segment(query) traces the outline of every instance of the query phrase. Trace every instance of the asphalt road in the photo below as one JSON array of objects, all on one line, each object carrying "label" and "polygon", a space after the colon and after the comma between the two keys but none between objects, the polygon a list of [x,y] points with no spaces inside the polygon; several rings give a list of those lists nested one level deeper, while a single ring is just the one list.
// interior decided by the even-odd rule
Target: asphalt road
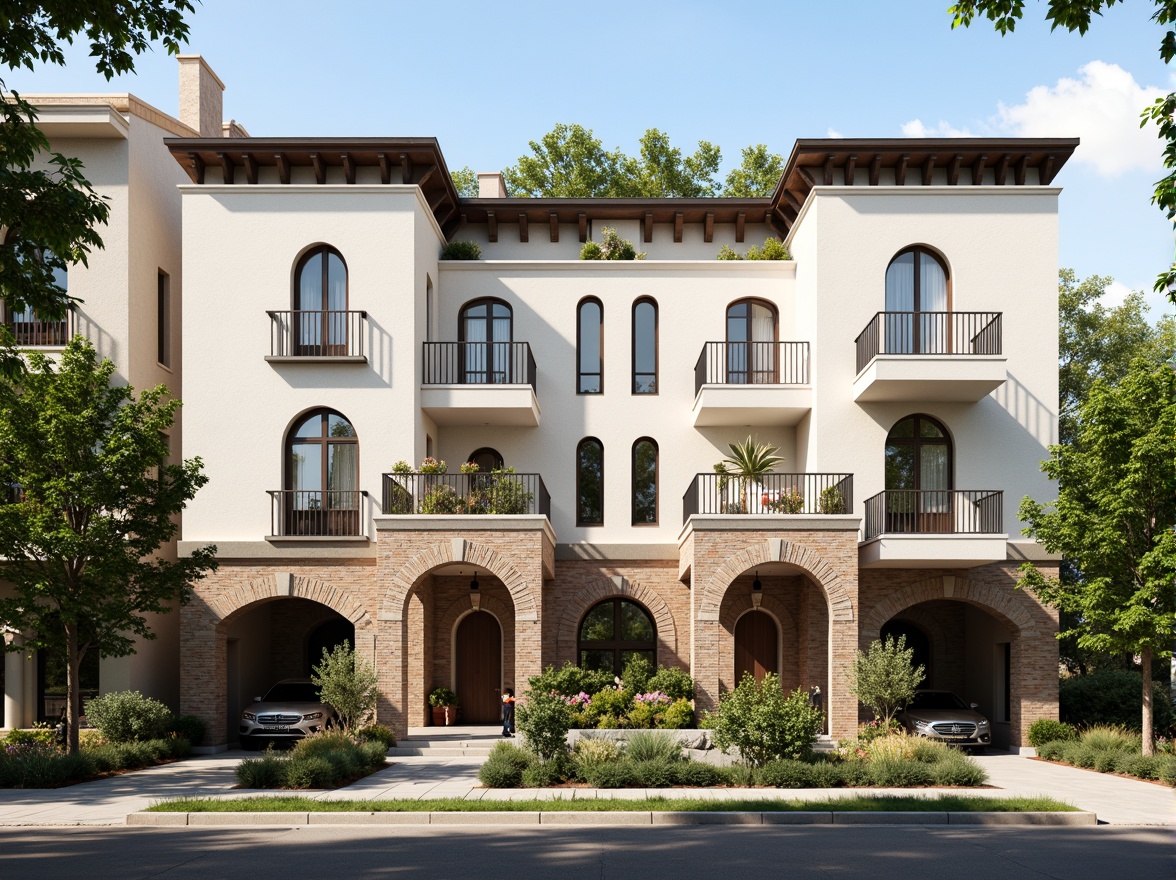
[{"label": "asphalt road", "polygon": [[336,880],[359,878],[477,878],[605,880],[609,878],[731,880],[744,877],[851,878],[973,877],[988,880],[1057,878],[1064,880],[1176,877],[1175,829],[1131,827],[954,829],[921,827],[797,828],[694,826],[690,827],[539,829],[305,827],[294,829],[165,829],[112,827],[7,828],[0,831],[0,875],[4,880],[72,876],[134,880],[140,878],[321,877]]}]

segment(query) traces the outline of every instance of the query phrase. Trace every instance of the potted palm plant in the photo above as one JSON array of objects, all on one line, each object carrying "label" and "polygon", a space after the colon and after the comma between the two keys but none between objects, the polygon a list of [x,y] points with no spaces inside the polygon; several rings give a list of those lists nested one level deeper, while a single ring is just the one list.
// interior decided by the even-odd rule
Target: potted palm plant
[{"label": "potted palm plant", "polygon": [[782,457],[775,455],[777,447],[767,444],[756,444],[750,434],[745,441],[728,445],[732,454],[720,463],[724,470],[715,469],[721,474],[734,476],[738,481],[740,492],[739,513],[748,513],[748,485],[759,481],[761,477],[770,472],[775,466],[783,461]]},{"label": "potted palm plant", "polygon": [[451,689],[440,687],[432,691],[428,698],[432,713],[432,722],[434,726],[442,726],[456,723],[458,700],[457,696]]}]

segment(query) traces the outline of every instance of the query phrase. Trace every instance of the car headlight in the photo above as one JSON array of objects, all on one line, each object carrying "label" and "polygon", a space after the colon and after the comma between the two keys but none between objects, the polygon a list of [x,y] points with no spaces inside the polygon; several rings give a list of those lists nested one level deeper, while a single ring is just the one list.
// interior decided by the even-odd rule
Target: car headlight
[{"label": "car headlight", "polygon": [[978,726],[983,727],[985,727],[989,726],[989,721],[986,719],[982,718],[979,722]]},{"label": "car headlight", "polygon": [[931,726],[929,722],[921,720],[915,720],[914,725],[917,729],[922,730],[928,730]]},{"label": "car headlight", "polygon": [[242,717],[246,720],[251,721],[256,721],[256,715],[251,712],[244,712]]},{"label": "car headlight", "polygon": [[323,712],[317,712],[313,713],[302,715],[302,721],[309,721],[321,719],[323,716]]}]

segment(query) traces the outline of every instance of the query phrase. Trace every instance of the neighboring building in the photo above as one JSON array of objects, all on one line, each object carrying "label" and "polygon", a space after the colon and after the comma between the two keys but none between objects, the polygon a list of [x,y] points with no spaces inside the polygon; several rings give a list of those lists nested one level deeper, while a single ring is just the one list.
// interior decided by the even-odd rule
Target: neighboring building
[{"label": "neighboring building", "polygon": [[[60,351],[73,333],[85,334],[100,354],[116,363],[115,380],[143,389],[165,384],[173,395],[182,398],[181,273],[181,202],[177,186],[188,179],[170,157],[163,139],[216,136],[226,131],[221,122],[221,83],[200,56],[180,56],[180,121],[128,94],[80,95],[24,95],[38,110],[38,127],[48,136],[52,149],[83,160],[85,174],[98,194],[110,199],[109,223],[99,230],[105,246],[90,253],[88,266],[75,265],[60,282],[79,301],[65,322],[40,321],[32,311],[13,314],[0,300],[0,319],[13,331],[18,343],[44,352]],[[179,614],[150,616],[157,640],[140,640],[132,657],[101,659],[92,652],[82,664],[83,695],[132,688],[179,707]],[[18,727],[57,718],[64,704],[65,671],[42,656],[10,652],[2,658],[3,713],[0,727]],[[170,439],[173,457],[181,457],[181,416],[177,417]],[[5,639],[20,641],[20,633],[7,633]],[[0,241],[13,232],[0,228]],[[174,543],[163,552],[175,554]]]},{"label": "neighboring building", "polygon": [[[214,542],[221,564],[181,612],[181,708],[207,720],[214,745],[234,740],[240,708],[278,678],[305,675],[323,647],[350,638],[380,673],[379,719],[399,732],[427,722],[427,692],[441,685],[458,691],[466,722],[495,722],[502,687],[520,689],[545,665],[574,661],[617,668],[634,652],[693,673],[699,709],[711,708],[742,672],[779,672],[786,688],[820,688],[835,737],[853,731],[860,713],[844,682],[854,652],[882,634],[906,633],[933,687],[953,689],[992,718],[996,743],[1019,748],[1033,719],[1057,716],[1057,614],[1014,586],[1023,559],[1055,564],[1020,535],[1019,498],[1051,499],[1056,491],[1039,470],[1057,425],[1057,174],[1076,140],[799,140],[772,198],[615,200],[509,199],[499,175],[481,175],[482,198],[460,199],[434,139],[176,139],[166,143],[189,177],[183,192],[184,450],[202,456],[210,481],[185,512],[180,553]],[[746,436],[780,448],[783,472],[747,486],[712,469]],[[579,249],[608,225],[649,253],[642,262],[580,262]],[[791,261],[716,261],[723,244],[740,250],[779,235],[794,256]],[[440,260],[451,240],[478,241],[481,261]],[[449,462],[449,475],[418,472],[426,456]],[[458,472],[468,459],[484,466],[476,476]],[[503,464],[517,475],[486,474]]]}]

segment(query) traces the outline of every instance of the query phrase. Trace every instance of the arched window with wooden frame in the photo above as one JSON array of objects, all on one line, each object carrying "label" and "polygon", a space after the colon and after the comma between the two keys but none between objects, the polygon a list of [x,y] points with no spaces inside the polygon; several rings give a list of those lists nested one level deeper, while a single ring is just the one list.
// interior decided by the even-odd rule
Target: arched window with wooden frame
[{"label": "arched window with wooden frame", "polygon": [[774,384],[779,382],[778,333],[778,314],[775,306],[765,300],[755,299],[742,299],[730,304],[726,313],[726,384]]},{"label": "arched window with wooden frame", "polygon": [[634,302],[632,314],[632,394],[658,394],[659,343],[658,308],[656,301],[649,297],[642,297]]},{"label": "arched window with wooden frame", "polygon": [[348,348],[348,274],[346,264],[340,252],[333,247],[323,244],[311,248],[302,255],[296,266],[294,290],[294,325],[295,353],[302,356],[327,356],[346,355]]},{"label": "arched window with wooden frame", "polygon": [[501,470],[504,466],[504,458],[496,449],[489,447],[481,447],[472,452],[466,460],[478,465],[480,473],[489,473],[494,470]]},{"label": "arched window with wooden frame", "polygon": [[466,303],[461,309],[459,317],[459,339],[462,352],[462,383],[467,384],[510,384],[515,381],[512,374],[513,309],[505,301],[494,298],[481,298]]},{"label": "arched window with wooden frame", "polygon": [[632,525],[658,525],[658,444],[650,438],[644,437],[634,442],[632,450]]},{"label": "arched window with wooden frame", "polygon": [[950,533],[952,524],[953,452],[950,436],[942,423],[928,415],[916,414],[902,419],[893,426],[887,436],[885,451],[885,474],[887,531],[909,533]]},{"label": "arched window with wooden frame", "polygon": [[337,411],[321,408],[301,416],[287,434],[284,457],[286,534],[299,535],[352,536],[361,535],[359,518],[361,494],[359,489],[358,438],[350,422]]},{"label": "arched window with wooden frame", "polygon": [[888,265],[885,278],[886,353],[951,353],[950,325],[951,299],[950,274],[945,258],[927,246],[915,245],[900,251]]},{"label": "arched window with wooden frame", "polygon": [[597,526],[604,524],[604,459],[603,444],[596,437],[586,437],[578,444],[576,454],[576,505],[578,526]]},{"label": "arched window with wooden frame", "polygon": [[601,301],[593,296],[580,301],[577,307],[577,394],[598,394],[603,392],[603,307]]},{"label": "arched window with wooden frame", "polygon": [[620,677],[623,673],[625,664],[631,659],[638,656],[645,658],[652,668],[656,666],[657,632],[652,616],[644,607],[629,599],[618,597],[604,600],[592,607],[583,618],[578,633],[577,655],[581,668],[609,671]]}]

